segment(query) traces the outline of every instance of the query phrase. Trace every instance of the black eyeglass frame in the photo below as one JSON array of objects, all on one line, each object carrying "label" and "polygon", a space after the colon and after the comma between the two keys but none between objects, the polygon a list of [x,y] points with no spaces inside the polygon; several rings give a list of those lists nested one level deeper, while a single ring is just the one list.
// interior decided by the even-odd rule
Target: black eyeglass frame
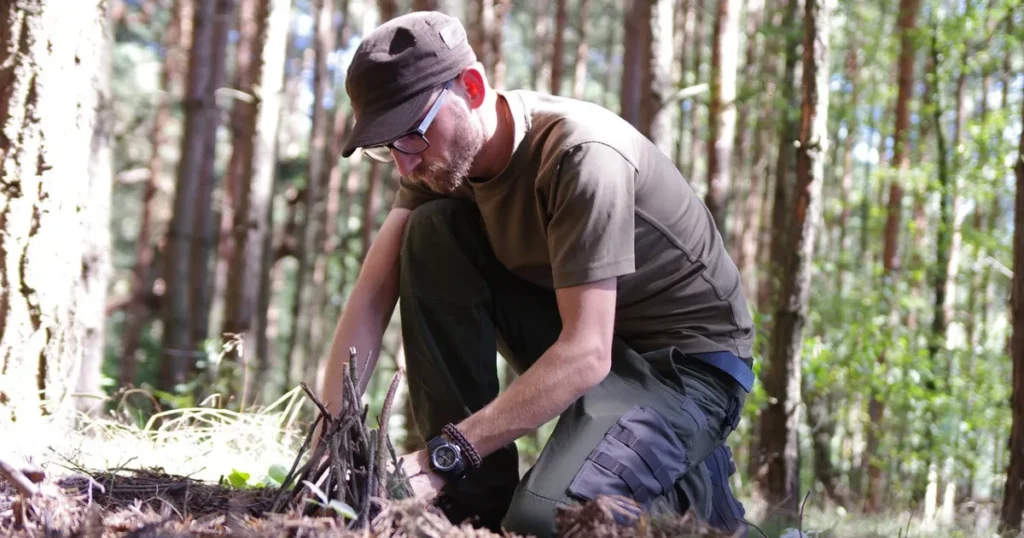
[{"label": "black eyeglass frame", "polygon": [[[456,79],[451,79],[444,86],[425,116],[415,128],[402,134],[386,143],[363,148],[362,152],[375,161],[385,163],[394,161],[390,149],[409,155],[413,155],[421,153],[430,147],[430,143],[425,134],[429,128],[444,102],[446,94]],[[423,147],[417,150],[406,150],[396,146],[396,142],[412,135],[416,135],[422,141]]]}]

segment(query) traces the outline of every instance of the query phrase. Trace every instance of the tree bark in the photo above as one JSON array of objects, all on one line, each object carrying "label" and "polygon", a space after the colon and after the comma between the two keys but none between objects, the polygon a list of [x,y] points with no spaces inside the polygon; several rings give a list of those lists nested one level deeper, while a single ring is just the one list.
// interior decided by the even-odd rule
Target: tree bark
[{"label": "tree bark", "polygon": [[[306,362],[315,359],[303,356],[303,351],[309,348],[308,343],[311,318],[320,314],[311,311],[312,294],[317,291],[310,286],[313,271],[319,252],[323,206],[324,160],[329,123],[324,103],[325,95],[330,91],[332,84],[327,72],[327,57],[334,49],[334,34],[331,22],[334,14],[333,0],[318,0],[314,3],[315,37],[312,116],[308,172],[305,183],[303,202],[303,216],[297,233],[300,243],[297,253],[298,267],[296,275],[291,324],[287,346],[286,359],[291,374],[286,380],[286,386],[304,381],[310,384],[314,379],[300,379],[306,369]],[[382,10],[381,18],[392,15]]]},{"label": "tree bark", "polygon": [[[758,32],[764,12],[763,0],[748,0],[746,12],[746,46],[743,72],[741,79],[743,84],[737,84],[736,123],[734,143],[735,156],[733,170],[739,171],[741,179],[747,179],[745,197],[739,190],[741,184],[737,183],[737,190],[731,198],[735,203],[736,210],[731,220],[731,232],[728,243],[735,257],[741,274],[745,275],[752,269],[743,265],[752,263],[753,252],[749,258],[742,252],[748,228],[755,227],[758,217],[759,207],[749,205],[751,200],[759,200],[759,178],[747,161],[750,143],[756,132],[754,123],[750,119],[750,112],[760,101],[756,93],[748,89],[757,85],[758,45]],[[744,276],[747,293],[753,292],[753,283]]]},{"label": "tree bark", "polygon": [[[695,11],[694,0],[679,0],[676,5],[676,16],[678,20],[675,37],[675,48],[677,56],[677,70],[676,87],[681,88],[686,87],[690,79],[687,72],[688,63],[687,59],[686,46],[691,43],[694,33],[694,23]],[[689,106],[682,108],[678,111],[677,138],[674,148],[673,162],[680,171],[685,171],[684,161],[687,126],[690,114],[694,101],[691,100]]]},{"label": "tree bark", "polygon": [[184,27],[191,17],[190,0],[175,0],[170,23],[164,36],[164,58],[159,77],[159,85],[151,135],[151,153],[149,163],[149,176],[143,189],[138,235],[136,239],[136,254],[132,272],[131,302],[126,314],[125,327],[122,332],[122,348],[119,377],[121,386],[131,386],[135,383],[137,360],[136,353],[140,344],[142,328],[154,312],[153,308],[155,295],[153,287],[156,276],[154,259],[156,247],[153,242],[153,229],[165,226],[165,222],[158,222],[155,205],[163,169],[162,149],[167,140],[165,132],[171,119],[171,97],[175,80],[184,79],[186,47]]},{"label": "tree bark", "polygon": [[191,370],[198,352],[194,339],[192,309],[203,297],[204,293],[197,288],[192,278],[202,267],[193,267],[191,263],[201,258],[193,255],[199,235],[203,233],[197,208],[203,204],[199,197],[202,184],[210,182],[212,160],[206,159],[206,152],[215,142],[208,137],[217,121],[218,112],[215,101],[215,26],[218,6],[216,0],[198,0],[193,15],[193,36],[189,58],[188,81],[184,107],[185,119],[171,222],[167,238],[164,277],[166,283],[163,304],[163,349],[158,387],[165,390],[173,390],[176,385],[184,383]]},{"label": "tree bark", "polygon": [[[86,348],[97,316],[102,314],[106,258],[101,241],[88,237],[89,233],[107,234],[106,193],[110,187],[106,118],[110,60],[108,3],[94,0],[58,4],[41,0],[27,0],[0,6],[0,108],[0,373],[0,403],[10,419],[27,422],[46,414],[55,419],[57,427],[70,426],[67,399],[76,386]],[[83,261],[93,265],[83,276]]]},{"label": "tree bark", "polygon": [[821,188],[824,177],[824,161],[828,151],[827,119],[829,96],[829,0],[807,0],[805,4],[802,76],[802,100],[799,145],[796,154],[796,185],[784,276],[772,336],[770,370],[764,381],[769,400],[763,416],[762,432],[773,432],[762,437],[768,460],[765,488],[766,500],[777,512],[777,516],[788,522],[795,521],[799,513],[799,479],[800,463],[798,428],[800,423],[802,331],[806,321],[810,287],[810,274],[815,240],[820,218]]},{"label": "tree bark", "polygon": [[621,117],[642,131],[640,123],[640,105],[643,75],[642,60],[642,17],[649,12],[648,2],[636,1],[628,5],[624,12],[622,20],[624,24],[622,69],[619,113]]},{"label": "tree bark", "polygon": [[726,220],[731,188],[732,155],[736,126],[736,83],[738,59],[740,0],[719,0],[714,25],[711,70],[711,91],[709,111],[708,166],[708,189],[705,201],[718,229],[723,236],[727,233]]},{"label": "tree bark", "polygon": [[193,200],[197,211],[195,228],[196,240],[191,251],[190,277],[190,287],[194,295],[190,306],[192,327],[192,346],[200,347],[210,334],[210,314],[215,281],[209,276],[215,272],[216,260],[212,257],[218,242],[217,221],[213,206],[217,139],[222,115],[216,103],[216,93],[224,84],[226,69],[226,52],[229,35],[233,29],[235,0],[217,0],[213,24],[212,70],[209,91],[211,109],[206,123],[205,146],[202,158],[197,199]]},{"label": "tree bark", "polygon": [[[1014,276],[1012,280],[1012,313],[1013,333],[1011,343],[1013,366],[1011,406],[1012,414],[1012,425],[1009,441],[1010,461],[1007,469],[1000,523],[1001,530],[1008,533],[1015,533],[1021,530],[1022,511],[1024,513],[1024,134],[1022,132],[1018,149],[1017,160],[1014,167],[1017,185],[1016,189],[1013,246],[1014,258]],[[1022,121],[1024,121],[1024,107],[1022,107]]]},{"label": "tree bark", "polygon": [[76,410],[96,417],[103,409],[102,370],[105,347],[105,305],[111,269],[110,206],[113,174],[112,167],[112,139],[113,112],[111,84],[114,35],[108,4],[101,4],[92,23],[99,25],[93,38],[97,40],[93,67],[95,75],[90,80],[88,102],[95,105],[89,150],[88,187],[84,200],[82,258],[77,302],[84,333],[82,337],[83,351],[76,389]]},{"label": "tree bark", "polygon": [[770,251],[770,263],[764,279],[760,284],[761,304],[765,306],[776,304],[776,296],[787,256],[790,206],[787,199],[790,195],[794,161],[794,150],[793,145],[799,133],[797,119],[791,111],[797,109],[795,72],[798,59],[799,34],[795,30],[798,23],[797,16],[800,0],[790,0],[783,16],[783,27],[790,30],[785,42],[785,66],[781,85],[782,101],[782,120],[779,127],[779,144],[775,171],[774,194],[771,220]]},{"label": "tree bark", "polygon": [[560,95],[563,80],[564,50],[564,39],[567,23],[566,0],[555,0],[556,9],[551,62],[551,85],[550,92],[555,95]]},{"label": "tree bark", "polygon": [[[709,0],[693,0],[693,15],[694,27],[692,43],[692,70],[694,83],[702,83],[701,72],[703,47],[705,38],[705,13]],[[693,99],[688,108],[688,120],[690,147],[689,153],[690,157],[686,164],[684,175],[691,184],[696,184],[697,178],[696,156],[701,154],[699,130],[699,111],[704,106],[699,99]]]},{"label": "tree bark", "polygon": [[580,0],[578,14],[577,33],[578,39],[574,69],[572,89],[572,97],[582,100],[584,98],[587,79],[587,67],[589,52],[589,45],[587,41],[588,34],[587,29],[589,22],[589,12],[590,0]]},{"label": "tree bark", "polygon": [[[890,185],[883,255],[883,269],[886,279],[886,285],[890,286],[900,266],[898,250],[900,223],[902,219],[902,178],[909,166],[906,148],[910,121],[909,104],[913,90],[915,45],[912,33],[915,29],[920,0],[901,0],[898,21],[901,39],[901,47],[898,72],[898,93],[896,105],[892,164],[897,170],[897,177]],[[877,513],[882,507],[883,480],[881,466],[875,461],[885,404],[879,400],[877,394],[873,394],[869,406],[869,416],[871,420],[867,441],[868,477],[866,510]],[[886,359],[883,352],[878,359],[882,364]]]}]

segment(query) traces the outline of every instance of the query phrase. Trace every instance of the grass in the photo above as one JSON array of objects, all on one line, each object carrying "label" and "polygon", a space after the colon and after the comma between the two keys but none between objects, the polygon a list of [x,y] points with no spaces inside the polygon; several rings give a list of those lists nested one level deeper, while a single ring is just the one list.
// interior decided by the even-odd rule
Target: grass
[{"label": "grass", "polygon": [[219,399],[213,396],[196,407],[169,410],[156,413],[142,426],[111,418],[76,415],[77,426],[71,427],[43,417],[13,422],[0,412],[0,435],[4,440],[0,455],[16,461],[30,462],[43,467],[49,474],[57,476],[77,470],[157,469],[167,473],[215,483],[234,474],[234,478],[246,477],[249,485],[262,484],[275,466],[289,467],[306,432],[297,419],[302,408],[307,402],[299,386],[266,407],[239,412],[218,407]]}]

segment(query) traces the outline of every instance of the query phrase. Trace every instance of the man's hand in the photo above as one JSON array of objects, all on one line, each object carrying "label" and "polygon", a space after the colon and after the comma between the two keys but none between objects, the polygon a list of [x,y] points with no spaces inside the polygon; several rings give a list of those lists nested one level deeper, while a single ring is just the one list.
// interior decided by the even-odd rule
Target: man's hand
[{"label": "man's hand", "polygon": [[436,497],[445,483],[444,479],[429,467],[429,453],[425,449],[398,458],[402,468],[409,480],[413,495],[417,500],[429,501]]}]

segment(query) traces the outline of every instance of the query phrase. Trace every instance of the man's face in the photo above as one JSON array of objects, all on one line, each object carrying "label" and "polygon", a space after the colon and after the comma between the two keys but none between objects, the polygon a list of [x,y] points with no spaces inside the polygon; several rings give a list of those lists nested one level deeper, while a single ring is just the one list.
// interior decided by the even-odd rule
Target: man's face
[{"label": "man's face", "polygon": [[[401,174],[415,181],[423,183],[431,190],[440,194],[449,194],[459,187],[467,178],[474,160],[483,143],[483,134],[482,129],[476,117],[470,113],[465,101],[454,92],[450,92],[438,113],[425,134],[430,146],[419,154],[411,155],[392,149],[391,152]],[[426,115],[427,109],[421,113],[420,118]]]}]

